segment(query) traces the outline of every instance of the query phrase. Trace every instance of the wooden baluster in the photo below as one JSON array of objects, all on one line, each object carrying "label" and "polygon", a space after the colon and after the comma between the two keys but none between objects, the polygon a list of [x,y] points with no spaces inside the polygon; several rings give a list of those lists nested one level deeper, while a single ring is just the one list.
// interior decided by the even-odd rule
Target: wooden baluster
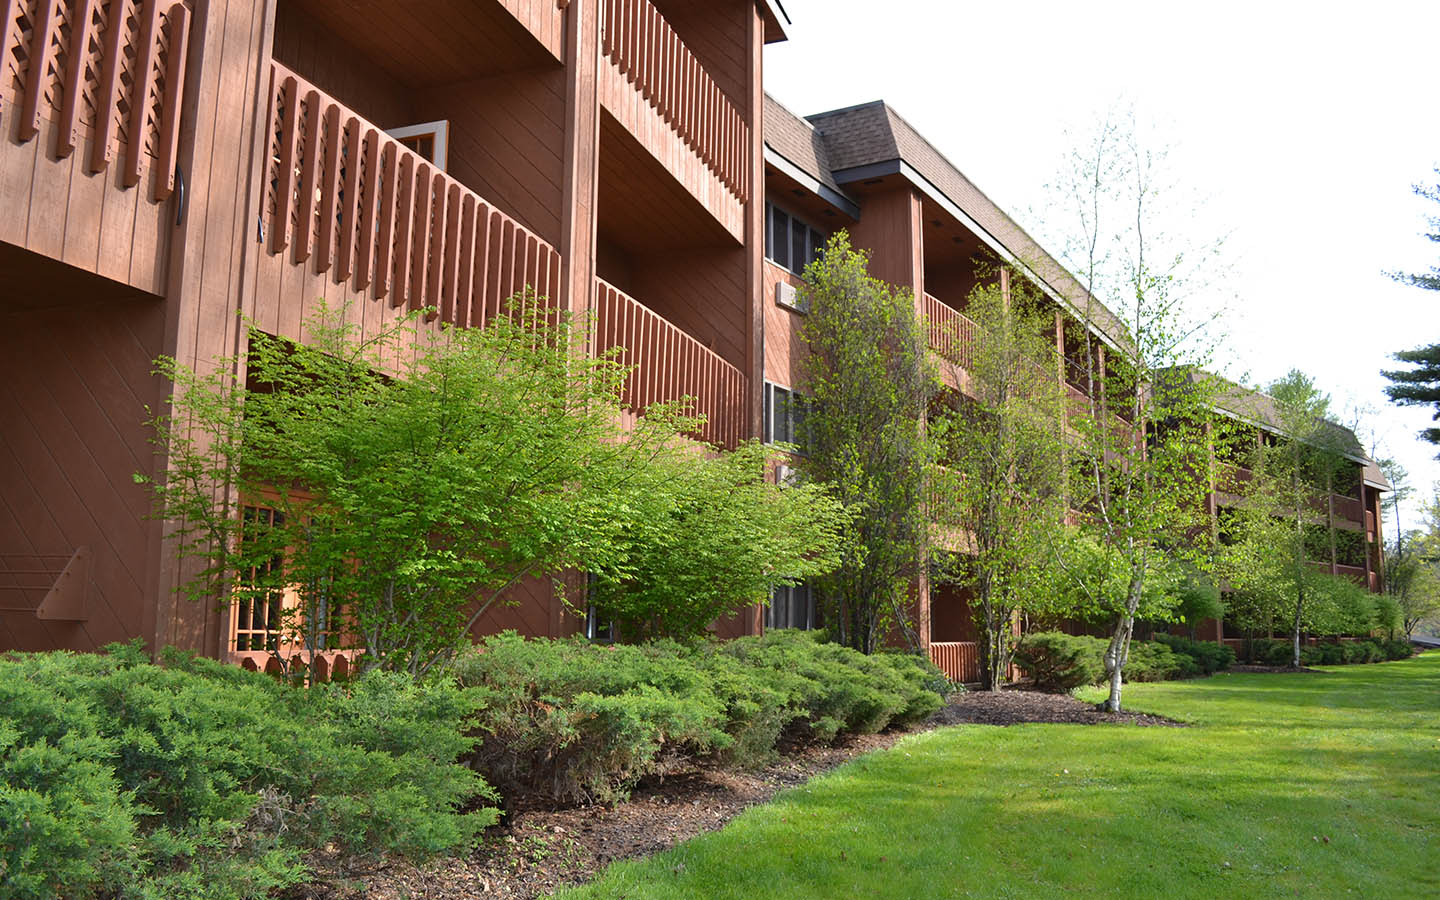
[{"label": "wooden baluster", "polygon": [[[95,129],[93,137],[89,170],[93,173],[104,171],[113,159],[115,120],[121,69],[123,61],[123,42],[126,30],[123,21],[124,3],[113,0],[107,19],[104,53],[102,57],[100,83],[96,98]],[[272,81],[276,75],[272,71]]]},{"label": "wooden baluster", "polygon": [[397,194],[400,182],[399,158],[402,154],[400,146],[388,137],[383,139],[383,150],[380,155],[380,170],[383,174],[378,212],[379,225],[373,281],[375,298],[383,298],[389,291],[391,286]]},{"label": "wooden baluster", "polygon": [[361,120],[353,115],[348,115],[343,130],[345,137],[345,175],[343,191],[344,209],[339,213],[340,237],[336,257],[335,281],[342,284],[350,279],[353,269],[352,261],[360,208],[359,181],[362,164]]},{"label": "wooden baluster", "polygon": [[363,137],[365,177],[360,204],[360,212],[354,225],[358,242],[355,261],[355,290],[363,291],[371,284],[377,270],[375,260],[375,235],[379,227],[377,203],[381,189],[383,160],[380,134],[377,129],[367,126]]},{"label": "wooden baluster", "polygon": [[[467,191],[463,193],[458,183],[449,183],[446,192],[446,215],[443,252],[443,260],[433,268],[441,273],[436,298],[433,302],[440,307],[440,314],[443,320],[452,324],[459,324],[456,320],[458,285],[460,273],[460,254],[463,226],[467,210],[463,200],[469,200]],[[437,181],[443,180],[443,176],[437,176]]]},{"label": "wooden baluster", "polygon": [[294,180],[298,140],[299,93],[297,79],[293,76],[286,76],[281,84],[279,95],[284,106],[284,114],[280,138],[274,218],[271,223],[271,253],[280,253],[290,242],[292,225],[291,214],[294,203]]},{"label": "wooden baluster", "polygon": [[[315,270],[317,274],[328,271],[333,261],[339,254],[335,245],[337,221],[343,217],[338,208],[343,146],[345,142],[341,119],[341,106],[332,102],[327,107],[324,118],[325,156],[322,171],[323,178],[320,205],[320,216],[316,250]],[[347,215],[342,218],[347,223],[351,221]]]},{"label": "wooden baluster", "polygon": [[168,9],[167,18],[170,25],[170,39],[167,52],[165,75],[165,89],[159,135],[157,166],[158,172],[155,193],[157,201],[168,198],[175,186],[180,124],[184,98],[184,85],[187,69],[190,10],[184,3],[176,2]]},{"label": "wooden baluster", "polygon": [[122,180],[125,187],[134,187],[140,179],[150,101],[155,79],[154,63],[156,52],[159,13],[158,0],[145,0],[142,16],[142,30],[134,61],[132,89],[130,105],[130,122],[126,152],[126,165]]},{"label": "wooden baluster", "polygon": [[478,245],[484,248],[484,255],[477,257],[477,282],[483,283],[483,292],[477,287],[477,297],[481,298],[481,310],[480,323],[485,324],[498,310],[498,298],[500,294],[500,285],[499,281],[503,240],[503,220],[498,212],[484,204],[485,243]]},{"label": "wooden baluster", "polygon": [[415,312],[427,305],[426,290],[432,261],[430,257],[433,247],[433,223],[437,217],[444,216],[440,207],[444,199],[443,193],[436,197],[434,181],[436,173],[430,164],[418,160],[415,180],[415,198],[413,218],[413,234],[411,242],[410,275],[406,303],[408,310]]},{"label": "wooden baluster", "polygon": [[294,262],[299,265],[309,258],[313,250],[316,197],[322,126],[321,118],[322,96],[319,91],[312,88],[305,93],[305,130],[301,169],[300,188],[297,202],[296,233],[294,243]]},{"label": "wooden baluster", "polygon": [[53,32],[59,22],[59,0],[40,0],[32,10],[32,33],[26,68],[26,72],[17,136],[21,143],[29,142],[37,133],[41,122],[40,107],[48,81],[48,70],[53,54]]},{"label": "wooden baluster", "polygon": [[[5,70],[3,60],[9,58],[12,43],[15,39],[17,30],[16,24],[19,14],[19,6],[20,0],[0,0],[0,15],[4,19],[0,19],[0,70]],[[1,123],[4,118],[0,118]]]},{"label": "wooden baluster", "polygon": [[515,277],[514,269],[515,251],[515,233],[513,221],[507,217],[502,218],[496,213],[500,229],[497,243],[499,251],[499,266],[496,273],[495,310],[496,315],[509,311],[506,303],[512,294]]},{"label": "wooden baluster", "polygon": [[[88,47],[94,31],[93,21],[95,0],[74,0],[71,16],[71,40],[69,45],[63,82],[63,100],[57,132],[56,156],[62,159],[69,157],[76,147],[78,139],[79,112],[83,94]],[[8,34],[13,16],[12,4],[8,2],[4,5],[5,21],[2,26],[6,33],[0,41],[0,60],[8,56]],[[0,70],[5,65],[0,62]]]},{"label": "wooden baluster", "polygon": [[452,293],[454,324],[464,327],[472,324],[469,320],[470,301],[472,289],[475,231],[475,196],[469,192],[461,190],[460,195],[460,205],[459,228],[457,233],[456,260],[454,272],[455,283]]},{"label": "wooden baluster", "polygon": [[397,153],[397,186],[398,192],[395,215],[395,231],[393,276],[391,302],[393,309],[408,303],[410,292],[409,274],[412,264],[412,236],[415,220],[417,177],[416,169],[417,155],[404,148],[398,148]]}]

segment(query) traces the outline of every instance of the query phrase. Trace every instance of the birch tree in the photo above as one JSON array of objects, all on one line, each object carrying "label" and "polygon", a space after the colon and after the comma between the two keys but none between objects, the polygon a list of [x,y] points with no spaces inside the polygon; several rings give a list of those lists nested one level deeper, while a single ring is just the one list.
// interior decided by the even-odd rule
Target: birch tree
[{"label": "birch tree", "polygon": [[1207,529],[1204,501],[1208,488],[1208,381],[1184,375],[1207,360],[1200,343],[1213,317],[1190,315],[1185,304],[1206,281],[1221,242],[1193,243],[1160,228],[1171,186],[1165,180],[1165,153],[1148,151],[1137,137],[1133,118],[1106,118],[1090,141],[1075,151],[1054,186],[1048,230],[1061,232],[1062,259],[1078,282],[1082,320],[1080,361],[1089,408],[1070,421],[1075,434],[1069,498],[1084,532],[1102,548],[1103,571],[1085,577],[1078,568],[1073,574],[1097,606],[1112,610],[1111,634],[1104,657],[1109,693],[1103,708],[1116,713],[1122,708],[1123,673],[1137,614],[1161,558],[1186,558],[1203,569],[1211,564],[1208,548],[1191,549]]}]

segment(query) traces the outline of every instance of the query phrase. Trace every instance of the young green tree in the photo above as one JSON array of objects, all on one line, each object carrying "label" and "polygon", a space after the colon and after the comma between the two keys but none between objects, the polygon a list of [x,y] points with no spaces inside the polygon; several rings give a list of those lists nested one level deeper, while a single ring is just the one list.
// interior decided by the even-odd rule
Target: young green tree
[{"label": "young green tree", "polygon": [[621,538],[624,563],[596,577],[588,600],[615,624],[626,641],[661,636],[682,638],[700,635],[715,619],[768,601],[774,588],[823,575],[836,568],[846,518],[842,507],[820,483],[777,485],[766,478],[780,458],[780,451],[752,442],[726,454],[679,453],[663,456],[634,479],[627,501],[626,517],[630,524]]},{"label": "young green tree", "polygon": [[1402,630],[1408,640],[1422,624],[1440,620],[1440,484],[1425,506],[1427,524],[1403,536],[1398,530],[1385,558],[1385,592],[1395,600],[1399,608]]},{"label": "young green tree", "polygon": [[1107,117],[1090,141],[1075,151],[1054,187],[1054,209],[1071,213],[1065,225],[1053,221],[1047,228],[1065,235],[1057,245],[1081,292],[1081,366],[1090,404],[1084,415],[1072,416],[1070,502],[1087,537],[1100,547],[1097,566],[1069,571],[1092,607],[1109,615],[1111,636],[1104,656],[1109,692],[1104,708],[1115,713],[1122,707],[1123,674],[1136,617],[1164,560],[1185,560],[1202,570],[1210,565],[1204,500],[1208,487],[1210,381],[1187,374],[1207,358],[1199,340],[1210,320],[1186,314],[1186,297],[1204,282],[1221,243],[1196,246],[1179,243],[1159,227],[1169,186],[1164,183],[1164,154],[1148,151],[1137,136],[1133,117],[1128,121]]},{"label": "young green tree", "polygon": [[919,646],[907,610],[909,589],[925,558],[926,522],[922,499],[931,453],[923,419],[938,386],[911,294],[868,276],[866,254],[853,250],[843,230],[830,239],[824,254],[807,268],[801,303],[809,305],[801,333],[810,351],[798,385],[809,400],[805,424],[807,453],[797,464],[810,481],[828,485],[849,515],[838,568],[817,583],[824,617],[835,640],[870,653],[896,628]]},{"label": "young green tree", "polygon": [[[419,330],[415,319],[368,342],[324,312],[306,325],[313,342],[301,346],[253,332],[247,360],[248,386],[232,388],[163,359],[160,370],[175,382],[173,414],[153,422],[173,464],[168,479],[153,485],[159,513],[172,522],[183,552],[199,560],[203,571],[184,588],[196,600],[224,599],[252,611],[288,593],[296,599],[276,627],[275,649],[300,647],[300,661],[336,643],[360,649],[360,665],[422,673],[466,644],[472,624],[520,580],[578,569],[623,578],[643,569],[644,543],[634,536],[656,465],[673,472],[699,455],[680,434],[695,431],[699,422],[661,405],[625,428],[618,396],[628,370],[610,358],[592,359],[585,351],[585,328],[527,298],[514,298],[511,316],[498,316],[482,329]],[[787,528],[793,519],[771,513],[769,495],[749,487],[730,499],[713,540],[754,541],[765,527]],[[763,537],[771,545],[784,541],[792,557],[825,552],[823,532]],[[788,496],[790,516],[805,521],[804,494]],[[766,515],[751,525],[746,518],[752,509]]]},{"label": "young green tree", "polygon": [[1335,537],[1326,516],[1330,496],[1345,467],[1355,465],[1344,456],[1350,443],[1345,430],[1328,419],[1329,399],[1307,374],[1294,370],[1265,388],[1271,403],[1263,403],[1279,436],[1269,436],[1253,448],[1248,468],[1250,475],[1232,519],[1235,541],[1222,553],[1222,565],[1231,588],[1244,598],[1247,614],[1252,623],[1281,624],[1292,634],[1292,666],[1299,668],[1301,639],[1306,629],[1327,633],[1354,618],[1338,609],[1354,605],[1345,586],[1334,584],[1328,570],[1333,558]]},{"label": "young green tree", "polygon": [[1039,293],[1017,276],[1008,294],[997,284],[978,285],[967,300],[966,315],[977,324],[979,337],[968,349],[968,395],[938,405],[929,422],[940,463],[933,473],[928,507],[931,520],[944,534],[957,534],[964,551],[937,555],[934,580],[949,581],[968,588],[980,642],[979,653],[982,688],[998,691],[1007,677],[1015,645],[1015,617],[1021,613],[1044,614],[1053,595],[1045,589],[1046,551],[1063,525],[1065,513],[1064,424],[1067,402],[1057,373],[1053,339],[1045,334],[1047,323],[1053,331],[1054,315],[1045,313]]}]

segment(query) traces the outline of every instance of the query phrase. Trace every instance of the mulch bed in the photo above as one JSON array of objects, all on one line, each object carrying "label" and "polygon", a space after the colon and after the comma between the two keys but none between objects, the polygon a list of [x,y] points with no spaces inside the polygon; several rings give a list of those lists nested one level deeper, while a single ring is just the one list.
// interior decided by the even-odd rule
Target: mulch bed
[{"label": "mulch bed", "polygon": [[[898,730],[843,739],[836,747],[806,747],[755,773],[699,768],[640,783],[626,803],[563,809],[528,808],[511,814],[504,823],[489,830],[479,846],[466,857],[443,858],[419,866],[397,859],[364,860],[326,855],[311,859],[316,881],[290,893],[290,898],[309,900],[454,900],[486,897],[529,900],[590,879],[611,861],[652,855],[700,834],[718,829],[744,810],[862,754],[891,746],[909,732]],[[1011,725],[1024,723],[1121,724],[1144,726],[1179,726],[1184,723],[1140,713],[1107,714],[1070,696],[1008,689],[1000,693],[974,692],[960,694],[915,732],[953,724]]]}]

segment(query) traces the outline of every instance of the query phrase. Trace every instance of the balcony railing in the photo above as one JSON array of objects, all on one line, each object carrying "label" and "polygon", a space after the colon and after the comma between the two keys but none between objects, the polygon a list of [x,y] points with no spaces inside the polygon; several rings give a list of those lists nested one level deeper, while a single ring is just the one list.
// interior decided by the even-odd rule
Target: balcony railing
[{"label": "balcony railing", "polygon": [[602,0],[602,50],[650,104],[741,202],[747,201],[748,189],[747,177],[749,129],[743,117],[677,34],[649,0]]},{"label": "balcony railing", "polygon": [[621,347],[620,362],[637,368],[626,381],[623,398],[625,405],[641,414],[652,404],[694,397],[694,412],[707,418],[699,438],[731,449],[744,437],[745,377],[739,370],[674,325],[606,282],[597,279],[596,334],[595,352],[602,353]]},{"label": "balcony railing", "polygon": [[1365,522],[1363,505],[1358,499],[1340,495],[1333,495],[1333,506],[1336,517],[1347,521],[1358,522]]},{"label": "balcony railing", "polygon": [[135,187],[140,181],[148,163],[157,173],[153,199],[164,200],[174,191],[191,13],[187,2],[164,3],[154,0],[2,0],[0,8],[0,93],[18,113],[17,137],[23,145],[40,133],[42,119],[57,122],[56,145],[43,151],[66,159],[80,145],[82,135],[91,137],[90,150],[83,163],[89,173],[105,171],[119,154],[123,188]]},{"label": "balcony railing", "polygon": [[966,683],[973,683],[980,681],[980,672],[978,656],[978,644],[974,642],[932,642],[929,646],[929,655],[932,662],[952,681]]},{"label": "balcony railing", "polygon": [[923,294],[923,312],[925,316],[929,345],[944,358],[968,370],[972,363],[972,350],[977,332],[977,325],[966,316],[943,303],[928,293]]},{"label": "balcony railing", "polygon": [[279,63],[272,64],[265,188],[260,211],[261,237],[272,254],[290,251],[292,263],[312,265],[316,274],[330,273],[334,281],[413,310],[431,306],[442,320],[461,326],[481,326],[511,295],[529,286],[542,296],[553,296],[560,288],[560,256],[552,247],[469,189]]}]

